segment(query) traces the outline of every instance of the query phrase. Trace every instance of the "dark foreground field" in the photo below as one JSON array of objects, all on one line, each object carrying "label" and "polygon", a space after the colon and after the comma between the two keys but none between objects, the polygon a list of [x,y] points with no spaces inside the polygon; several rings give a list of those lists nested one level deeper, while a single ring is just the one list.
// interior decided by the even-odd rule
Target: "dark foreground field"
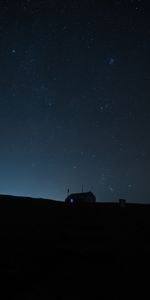
[{"label": "dark foreground field", "polygon": [[0,287],[0,299],[88,299],[130,299],[131,293],[133,294],[132,299],[136,299],[140,292],[144,292],[145,287],[141,289],[141,283],[144,276],[149,280],[150,264],[150,205],[128,205],[123,208],[116,204],[70,205],[59,202],[17,197],[0,196],[0,272],[1,276]]}]

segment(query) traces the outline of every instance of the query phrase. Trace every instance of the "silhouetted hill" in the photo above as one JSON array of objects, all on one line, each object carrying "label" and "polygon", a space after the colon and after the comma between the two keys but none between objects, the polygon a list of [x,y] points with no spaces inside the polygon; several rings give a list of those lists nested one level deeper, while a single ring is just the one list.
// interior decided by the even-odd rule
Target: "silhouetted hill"
[{"label": "silhouetted hill", "polygon": [[[85,299],[88,297],[95,299],[99,299],[104,294],[111,299],[126,299],[129,289],[134,287],[133,278],[138,280],[138,274],[144,274],[149,267],[150,243],[150,205],[134,204],[128,204],[124,207],[120,207],[119,203],[108,203],[82,204],[70,205],[63,202],[41,199],[35,199],[24,197],[17,197],[0,195],[0,272],[2,276],[1,285],[1,292],[5,292],[6,299],[11,296],[11,299]],[[120,298],[119,298],[117,285],[124,286],[126,281],[126,288]]]}]

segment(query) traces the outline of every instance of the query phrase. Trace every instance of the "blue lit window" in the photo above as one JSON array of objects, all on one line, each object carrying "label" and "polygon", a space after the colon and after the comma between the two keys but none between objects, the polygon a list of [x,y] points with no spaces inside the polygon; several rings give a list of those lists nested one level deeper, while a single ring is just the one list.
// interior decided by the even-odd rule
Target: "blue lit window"
[{"label": "blue lit window", "polygon": [[72,197],[70,200],[70,203],[74,203],[74,199]]}]

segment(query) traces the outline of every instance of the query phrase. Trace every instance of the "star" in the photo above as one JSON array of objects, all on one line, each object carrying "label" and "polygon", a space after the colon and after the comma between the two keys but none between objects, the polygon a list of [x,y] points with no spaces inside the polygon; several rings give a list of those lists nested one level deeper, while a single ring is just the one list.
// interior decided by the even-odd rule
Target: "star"
[{"label": "star", "polygon": [[105,60],[105,64],[106,64],[111,66],[115,64],[115,60],[114,57],[107,57]]},{"label": "star", "polygon": [[116,60],[112,57],[111,57],[108,62],[109,65],[114,65],[115,61]]}]

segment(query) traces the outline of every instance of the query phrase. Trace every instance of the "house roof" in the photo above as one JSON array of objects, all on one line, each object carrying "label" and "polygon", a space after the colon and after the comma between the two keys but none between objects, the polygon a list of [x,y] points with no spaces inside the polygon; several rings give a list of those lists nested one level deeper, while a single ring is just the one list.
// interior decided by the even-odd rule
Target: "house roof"
[{"label": "house roof", "polygon": [[86,197],[93,196],[95,197],[95,195],[90,191],[88,192],[77,193],[73,193],[67,196],[70,197],[84,197],[82,196]]}]

